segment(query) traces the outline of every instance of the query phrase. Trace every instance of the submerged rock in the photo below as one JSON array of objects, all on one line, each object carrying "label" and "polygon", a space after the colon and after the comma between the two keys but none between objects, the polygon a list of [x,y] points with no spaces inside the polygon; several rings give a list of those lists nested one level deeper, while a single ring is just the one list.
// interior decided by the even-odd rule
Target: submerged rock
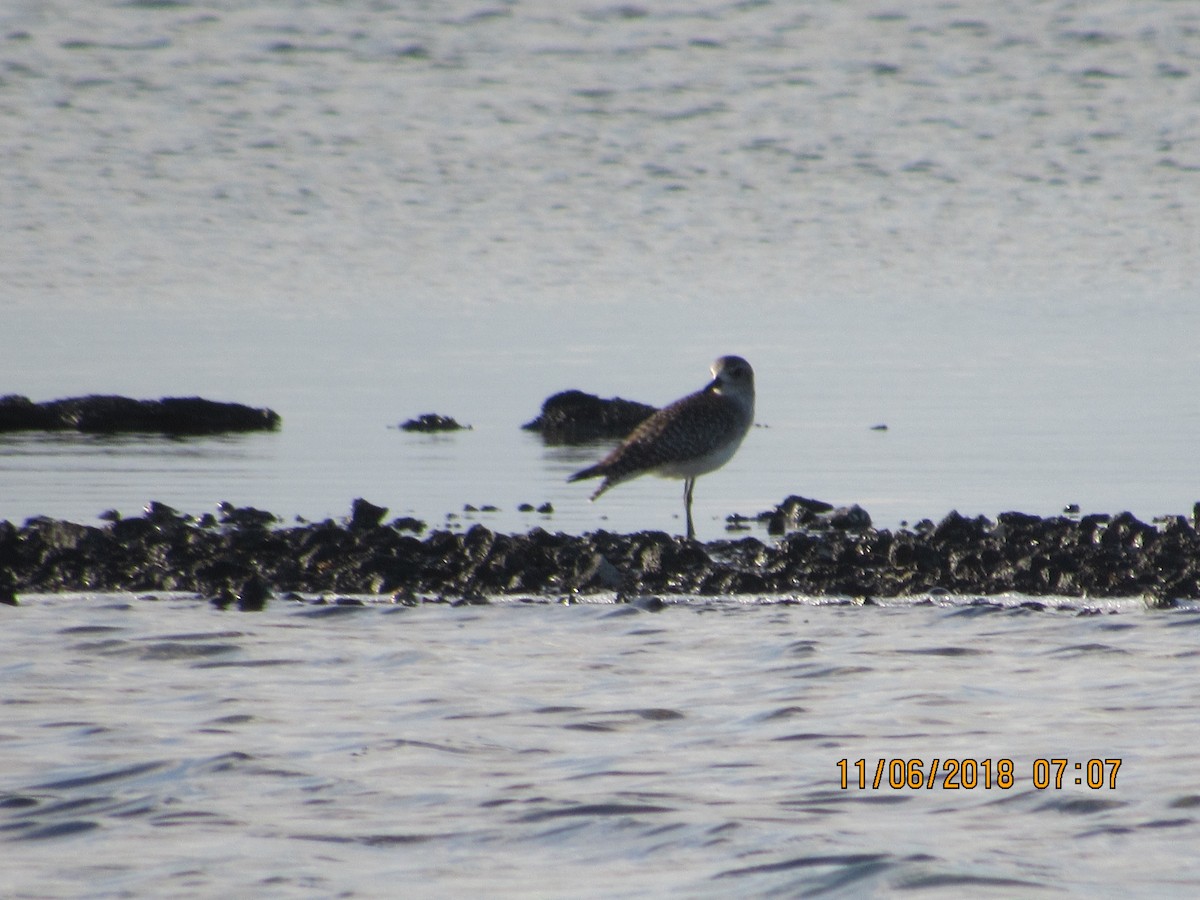
[{"label": "submerged rock", "polygon": [[211,516],[193,518],[163,504],[151,503],[142,515],[91,526],[39,517],[18,526],[0,521],[0,603],[14,601],[18,592],[78,590],[191,590],[221,606],[253,611],[287,592],[393,595],[408,603],[425,596],[475,602],[495,594],[519,594],[563,597],[614,591],[620,596],[666,594],[830,594],[863,598],[947,592],[984,595],[1011,592],[1038,595],[1143,596],[1158,606],[1200,597],[1200,536],[1189,517],[1173,516],[1151,525],[1126,512],[1114,516],[1040,517],[1014,512],[970,518],[953,511],[940,520],[894,531],[875,528],[860,506],[837,511],[822,502],[790,497],[778,509],[791,521],[809,520],[770,544],[751,536],[702,544],[658,532],[553,534],[537,527],[524,534],[503,534],[477,523],[464,533],[436,530],[419,539],[406,519],[384,524],[385,509],[360,499],[347,519],[282,527],[271,513],[225,506],[219,525]]},{"label": "submerged rock", "polygon": [[571,444],[603,439],[620,439],[627,435],[644,420],[657,411],[656,407],[619,398],[604,399],[578,390],[568,390],[555,394],[544,401],[541,412],[535,419],[523,425],[522,429],[539,432],[547,444]]},{"label": "submerged rock", "polygon": [[241,404],[217,402],[197,397],[138,400],[112,395],[94,395],[36,403],[23,396],[9,395],[0,398],[0,432],[32,430],[52,431],[73,430],[88,433],[118,433],[129,432],[158,433],[186,436],[249,431],[278,430],[281,417],[271,409],[249,407]]}]

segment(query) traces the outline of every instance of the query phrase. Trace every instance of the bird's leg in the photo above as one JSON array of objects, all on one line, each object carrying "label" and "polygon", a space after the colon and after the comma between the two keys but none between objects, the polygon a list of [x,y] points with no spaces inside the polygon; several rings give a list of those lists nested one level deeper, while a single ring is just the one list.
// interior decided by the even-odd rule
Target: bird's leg
[{"label": "bird's leg", "polygon": [[692,506],[695,478],[687,478],[685,482],[684,494],[687,526],[687,540],[693,540],[695,536],[692,514]]}]

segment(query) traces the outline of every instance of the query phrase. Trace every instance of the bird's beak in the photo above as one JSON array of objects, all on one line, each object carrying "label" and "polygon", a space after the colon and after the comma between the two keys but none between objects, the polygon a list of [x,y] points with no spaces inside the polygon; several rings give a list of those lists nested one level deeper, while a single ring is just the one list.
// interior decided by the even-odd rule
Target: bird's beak
[{"label": "bird's beak", "polygon": [[704,387],[704,392],[716,392],[720,385],[720,379],[714,378]]}]

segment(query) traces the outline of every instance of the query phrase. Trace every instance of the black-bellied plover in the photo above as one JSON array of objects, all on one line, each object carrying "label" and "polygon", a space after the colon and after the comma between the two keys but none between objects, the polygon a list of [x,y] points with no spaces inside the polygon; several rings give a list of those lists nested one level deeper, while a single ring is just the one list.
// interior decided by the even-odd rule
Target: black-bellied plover
[{"label": "black-bellied plover", "polygon": [[702,389],[663,408],[641,423],[622,443],[596,464],[575,473],[567,480],[572,481],[603,476],[604,480],[592,496],[593,501],[614,485],[647,473],[664,477],[685,479],[684,496],[688,540],[693,538],[692,501],[696,477],[719,469],[733,456],[753,422],[755,396],[753,370],[747,361],[737,356],[722,356],[711,365],[713,380]]}]

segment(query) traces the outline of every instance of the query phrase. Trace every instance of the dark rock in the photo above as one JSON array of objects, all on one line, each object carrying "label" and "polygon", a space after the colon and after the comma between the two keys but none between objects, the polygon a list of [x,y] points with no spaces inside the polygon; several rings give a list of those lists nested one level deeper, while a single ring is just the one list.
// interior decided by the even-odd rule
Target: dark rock
[{"label": "dark rock", "polygon": [[1175,515],[1150,525],[1129,514],[1044,518],[1009,511],[994,522],[950,512],[937,524],[927,520],[894,532],[873,527],[865,511],[844,510],[849,528],[830,524],[840,513],[819,502],[790,497],[775,512],[789,521],[813,520],[768,544],[752,537],[701,544],[662,533],[555,535],[537,527],[524,534],[502,534],[477,523],[463,534],[440,530],[417,539],[401,520],[383,526],[381,508],[362,501],[348,520],[281,527],[269,512],[223,505],[220,528],[159,503],[150,503],[141,516],[115,519],[98,528],[39,517],[19,527],[0,521],[0,602],[20,591],[100,590],[201,592],[221,608],[261,609],[273,593],[384,594],[406,604],[440,596],[446,602],[516,593],[567,598],[602,590],[624,598],[665,594],[804,593],[876,598],[927,594],[934,589],[981,595],[1015,591],[1033,595],[1147,596],[1159,605],[1200,597],[1200,535],[1188,519]]},{"label": "dark rock", "polygon": [[858,530],[870,528],[872,523],[871,518],[867,511],[857,504],[852,506],[840,508],[834,511],[829,518],[829,522],[832,527],[844,530]]},{"label": "dark rock", "polygon": [[756,519],[767,522],[768,534],[782,535],[802,527],[810,527],[817,524],[821,516],[834,510],[833,505],[823,501],[792,495],[787,498],[773,510],[760,513]]},{"label": "dark rock", "polygon": [[932,531],[930,539],[935,545],[959,547],[980,541],[987,532],[993,527],[991,522],[982,516],[972,519],[965,518],[955,510],[951,510]]},{"label": "dark rock", "polygon": [[237,595],[237,603],[239,611],[262,611],[266,606],[271,594],[271,589],[268,583],[259,575],[254,575],[245,581]]},{"label": "dark rock", "polygon": [[414,419],[405,420],[399,427],[403,430],[413,432],[431,433],[438,432],[464,430],[470,430],[471,426],[465,426],[457,422],[454,418],[431,413],[425,413]]},{"label": "dark rock", "polygon": [[656,407],[619,398],[604,399],[578,390],[568,390],[553,395],[544,401],[541,412],[536,418],[521,427],[526,430],[539,432],[546,444],[572,444],[605,439],[620,439],[626,436],[644,420],[657,411]]},{"label": "dark rock", "polygon": [[167,505],[153,501],[144,508],[144,518],[148,521],[159,526],[190,522],[192,518]]},{"label": "dark rock", "polygon": [[63,399],[36,404],[22,396],[11,395],[0,398],[0,432],[26,430],[74,430],[87,433],[143,432],[186,436],[248,431],[277,430],[282,420],[273,410],[254,408],[235,403],[221,403],[197,397],[138,400],[112,395],[95,395]]},{"label": "dark rock", "polygon": [[998,528],[1004,532],[1017,534],[1027,532],[1041,525],[1042,520],[1037,516],[1011,511],[998,514]]},{"label": "dark rock", "polygon": [[267,528],[273,525],[278,521],[276,516],[269,512],[252,507],[236,507],[225,501],[218,503],[218,510],[221,514],[220,524],[240,529],[253,528]]},{"label": "dark rock", "polygon": [[225,584],[218,589],[211,598],[210,602],[219,609],[225,610],[235,603],[237,599],[236,593],[231,585]]},{"label": "dark rock", "polygon": [[10,572],[4,571],[0,571],[0,605],[19,606],[16,590],[16,584]]},{"label": "dark rock", "polygon": [[351,516],[349,524],[350,528],[355,531],[370,528],[378,527],[388,511],[386,507],[377,506],[362,498],[357,498],[353,501]]},{"label": "dark rock", "polygon": [[212,598],[212,604],[223,610],[235,604],[240,612],[256,612],[264,610],[272,594],[270,584],[257,573],[251,575],[236,588],[228,581],[220,587]]},{"label": "dark rock", "polygon": [[0,398],[0,432],[6,432],[30,430],[57,430],[64,427],[57,419],[56,415],[44,405],[33,403],[29,398],[18,395],[7,395]]}]

